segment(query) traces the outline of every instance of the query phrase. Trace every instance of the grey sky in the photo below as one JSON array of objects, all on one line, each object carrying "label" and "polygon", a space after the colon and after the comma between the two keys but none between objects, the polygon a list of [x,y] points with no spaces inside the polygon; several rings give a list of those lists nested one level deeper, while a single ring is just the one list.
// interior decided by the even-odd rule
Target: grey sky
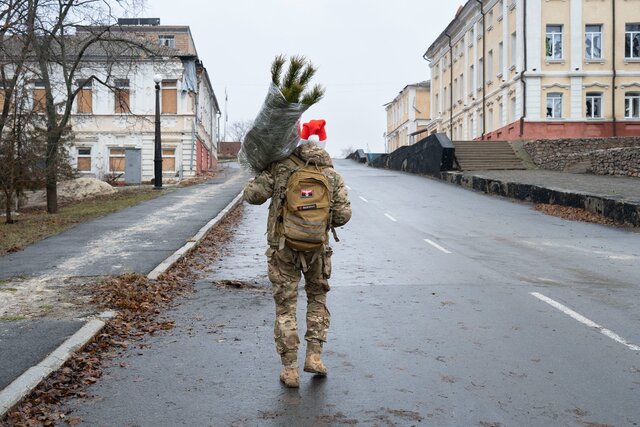
[{"label": "grey sky", "polygon": [[277,54],[304,54],[320,68],[313,81],[324,85],[327,90],[325,98],[306,113],[302,120],[322,118],[327,119],[328,151],[336,157],[347,147],[362,148],[377,152],[384,151],[383,133],[386,126],[386,116],[382,104],[392,100],[405,85],[429,78],[428,63],[421,57],[428,46],[446,26],[463,0],[320,0],[316,1],[294,0],[148,0],[145,16],[161,18],[161,24],[190,25],[198,53],[209,73],[217,96],[223,109],[225,86],[229,96],[228,112],[229,122],[254,118],[266,94],[270,78],[269,71],[271,62]]}]

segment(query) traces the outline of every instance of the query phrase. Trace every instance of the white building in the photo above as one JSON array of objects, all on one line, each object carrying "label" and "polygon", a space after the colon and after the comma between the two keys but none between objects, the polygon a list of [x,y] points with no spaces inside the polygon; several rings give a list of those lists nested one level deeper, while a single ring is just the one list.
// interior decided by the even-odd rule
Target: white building
[{"label": "white building", "polygon": [[[219,108],[208,74],[198,55],[188,26],[160,26],[158,20],[121,20],[121,26],[115,30],[145,38],[158,46],[159,55],[129,59],[107,72],[99,55],[89,56],[83,65],[84,78],[91,75],[110,76],[110,88],[91,80],[86,83],[79,80],[75,83],[86,85],[76,98],[72,122],[74,137],[71,155],[80,174],[102,178],[110,174],[132,183],[151,180],[154,175],[154,149],[155,89],[154,76],[159,74],[162,79],[160,90],[163,178],[178,178],[195,175],[217,164],[217,119]],[[38,102],[40,89],[37,80],[34,84],[34,100]],[[152,22],[157,25],[138,25],[146,22]]]}]

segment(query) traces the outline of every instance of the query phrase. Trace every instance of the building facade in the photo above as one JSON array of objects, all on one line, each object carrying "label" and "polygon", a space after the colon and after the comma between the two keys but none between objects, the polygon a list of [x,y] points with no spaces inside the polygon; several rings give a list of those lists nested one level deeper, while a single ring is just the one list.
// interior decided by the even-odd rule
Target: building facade
[{"label": "building facade", "polygon": [[387,129],[385,133],[385,142],[386,152],[391,152],[402,146],[410,145],[417,141],[416,136],[418,132],[426,130],[431,117],[430,88],[430,81],[424,81],[419,83],[407,85],[400,92],[392,101],[385,105],[387,116]]},{"label": "building facade", "polygon": [[[195,175],[214,166],[217,161],[218,140],[217,123],[219,107],[207,72],[198,55],[188,26],[162,26],[157,19],[154,25],[121,25],[113,30],[147,40],[150,46],[157,46],[159,50],[154,54],[126,60],[107,70],[99,55],[88,57],[83,66],[85,76],[96,75],[108,81],[109,85],[100,84],[91,79],[87,80],[75,100],[74,113],[71,121],[74,136],[70,153],[80,174],[100,178],[110,175],[131,183],[149,181],[154,177],[155,105],[155,87],[154,76],[159,75],[161,79],[159,95],[160,101],[163,179],[178,179]],[[34,85],[34,101],[38,99],[38,81]]]},{"label": "building facade", "polygon": [[627,136],[640,134],[640,0],[469,0],[458,11],[456,16],[424,54],[431,71],[433,120],[429,127],[429,132],[445,132],[455,140],[490,139],[512,140],[563,137],[580,137]]}]

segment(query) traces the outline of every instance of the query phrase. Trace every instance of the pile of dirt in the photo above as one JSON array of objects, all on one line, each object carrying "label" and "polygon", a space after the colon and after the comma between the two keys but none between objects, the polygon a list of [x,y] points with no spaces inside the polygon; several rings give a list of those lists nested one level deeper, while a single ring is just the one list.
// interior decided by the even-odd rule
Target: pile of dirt
[{"label": "pile of dirt", "polygon": [[[58,201],[63,203],[76,200],[80,200],[98,196],[111,194],[116,192],[117,190],[107,183],[96,178],[84,177],[82,178],[60,182],[57,187]],[[40,190],[27,193],[27,200],[23,207],[37,207],[46,205],[46,194],[45,190]]]}]

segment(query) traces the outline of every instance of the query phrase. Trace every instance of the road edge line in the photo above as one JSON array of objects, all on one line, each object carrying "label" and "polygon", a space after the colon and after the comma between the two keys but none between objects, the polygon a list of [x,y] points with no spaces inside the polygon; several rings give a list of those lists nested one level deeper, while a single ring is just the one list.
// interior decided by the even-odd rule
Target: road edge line
[{"label": "road edge line", "polygon": [[209,231],[220,223],[228,214],[228,213],[242,202],[242,196],[243,192],[241,191],[221,212],[204,226],[184,245],[163,261],[150,272],[147,274],[147,278],[151,280],[155,280],[162,274],[168,270],[178,261],[195,247],[206,235]]},{"label": "road edge line", "polygon": [[106,320],[114,317],[115,313],[110,310],[101,314],[96,318],[90,320],[71,336],[67,339],[38,364],[28,369],[6,387],[0,391],[0,419],[4,417],[12,408],[26,397],[30,393],[45,379],[52,373],[59,369],[79,350],[85,347],[102,329],[106,324]]}]

